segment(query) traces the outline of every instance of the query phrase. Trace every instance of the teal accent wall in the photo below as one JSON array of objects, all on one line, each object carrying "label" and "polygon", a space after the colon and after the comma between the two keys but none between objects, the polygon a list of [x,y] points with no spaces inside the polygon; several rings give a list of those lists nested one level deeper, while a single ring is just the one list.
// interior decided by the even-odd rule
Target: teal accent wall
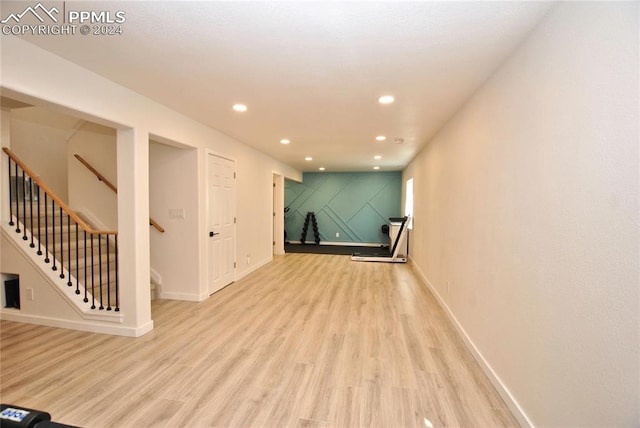
[{"label": "teal accent wall", "polygon": [[[288,241],[299,241],[307,212],[315,212],[321,241],[352,243],[373,243],[388,244],[388,236],[381,232],[381,226],[388,223],[388,218],[401,216],[402,172],[326,172],[324,173],[303,173],[303,183],[285,180],[285,207],[289,207],[289,211],[285,214],[285,228]],[[306,237],[307,243],[314,243],[313,231],[310,225]],[[340,236],[336,237],[336,231]]]}]

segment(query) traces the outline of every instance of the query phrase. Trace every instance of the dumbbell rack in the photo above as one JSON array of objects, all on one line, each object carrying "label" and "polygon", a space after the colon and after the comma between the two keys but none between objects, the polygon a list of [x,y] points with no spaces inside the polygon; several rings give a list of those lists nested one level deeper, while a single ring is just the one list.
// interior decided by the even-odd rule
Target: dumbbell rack
[{"label": "dumbbell rack", "polygon": [[312,225],[316,245],[320,243],[320,238],[316,218],[314,212],[308,212],[306,216],[302,231],[302,234],[300,240],[302,244],[306,244],[306,237],[310,221]]}]

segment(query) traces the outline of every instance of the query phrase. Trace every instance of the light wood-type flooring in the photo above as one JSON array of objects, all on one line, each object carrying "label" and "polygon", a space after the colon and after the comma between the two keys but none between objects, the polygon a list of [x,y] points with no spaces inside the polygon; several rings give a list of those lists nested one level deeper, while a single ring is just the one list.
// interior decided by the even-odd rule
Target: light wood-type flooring
[{"label": "light wood-type flooring", "polygon": [[516,421],[454,330],[434,298],[409,265],[354,262],[347,256],[287,254],[199,303],[163,300],[154,301],[152,308],[155,330],[140,338],[125,338],[8,322],[1,322],[0,401],[50,412],[54,421],[85,427],[296,427],[442,427],[446,426],[479,427],[518,426]]}]

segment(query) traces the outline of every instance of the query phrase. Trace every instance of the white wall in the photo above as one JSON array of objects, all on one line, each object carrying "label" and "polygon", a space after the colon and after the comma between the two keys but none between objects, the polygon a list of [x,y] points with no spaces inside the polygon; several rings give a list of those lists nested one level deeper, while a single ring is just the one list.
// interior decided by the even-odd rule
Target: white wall
[{"label": "white wall", "polygon": [[[17,100],[30,103],[118,129],[118,137],[122,130],[131,129],[135,131],[130,135],[122,133],[128,142],[122,144],[118,138],[118,176],[126,176],[135,192],[122,196],[123,186],[119,186],[119,219],[127,217],[127,226],[119,222],[119,248],[134,251],[132,257],[122,258],[120,268],[123,293],[133,287],[148,290],[150,284],[143,282],[141,273],[146,270],[148,279],[148,264],[136,266],[135,260],[149,260],[149,240],[141,239],[143,225],[148,229],[149,200],[148,149],[149,134],[159,141],[169,141],[198,149],[197,179],[194,184],[198,189],[197,212],[191,220],[197,223],[197,235],[188,245],[192,256],[200,287],[206,286],[206,242],[207,238],[204,183],[205,179],[204,162],[206,149],[228,158],[236,160],[239,174],[237,184],[237,261],[247,253],[252,254],[253,266],[238,266],[238,277],[247,273],[259,262],[271,260],[271,187],[273,171],[296,180],[301,180],[301,173],[221,133],[138,94],[15,37],[2,37],[2,85],[4,95]],[[125,312],[124,325],[149,326],[149,320],[140,320],[135,314],[148,312],[150,305],[136,293],[136,308],[129,309],[136,313]],[[120,162],[121,147],[126,148],[126,144],[137,145],[130,149],[131,159],[127,162]],[[146,157],[136,147],[143,144],[146,149]],[[127,202],[121,203],[121,196]]]},{"label": "white wall", "polygon": [[[4,224],[8,223],[9,219],[9,192],[3,189],[8,189],[9,184],[8,173],[8,165],[4,166],[0,165],[0,183],[2,187],[0,187],[0,201],[2,205],[2,210],[0,214],[1,219]],[[11,148],[11,110],[3,108],[0,108],[0,142],[3,147]]]},{"label": "white wall", "polygon": [[415,177],[415,220],[410,252],[415,265],[449,310],[480,356],[520,407],[524,417],[536,426],[640,426],[639,278],[638,3],[599,3],[562,3],[557,5],[523,45],[446,125],[404,171],[404,179]]},{"label": "white wall", "polygon": [[73,155],[78,154],[90,164],[110,182],[118,188],[116,161],[117,156],[116,143],[116,131],[112,128],[85,121],[69,139],[66,149],[66,162],[68,166],[68,183],[69,205],[75,211],[88,216],[87,218],[96,228],[110,230],[117,230],[117,195],[80,162]]},{"label": "white wall", "polygon": [[53,190],[63,201],[68,202],[68,194],[66,146],[69,132],[78,121],[78,119],[36,107],[13,109],[11,115],[11,135],[12,139],[11,150]]},{"label": "white wall", "polygon": [[[198,168],[198,151],[192,148],[178,148],[158,143],[151,143],[149,156],[150,170],[150,216],[166,230],[162,233],[150,228],[151,252],[151,266],[162,279],[159,289],[161,298],[199,300],[201,296],[198,267],[198,257],[194,257],[194,250],[198,245]],[[185,219],[172,218],[169,211],[174,209],[184,209]]]},{"label": "white wall", "polygon": [[[237,260],[239,277],[243,276],[272,260],[273,248],[273,171],[270,166],[266,155],[248,157],[248,153],[244,153],[237,159],[238,211],[238,224],[237,231],[238,243]],[[250,263],[247,263],[247,256],[250,256]],[[280,219],[284,222],[283,215]]]}]

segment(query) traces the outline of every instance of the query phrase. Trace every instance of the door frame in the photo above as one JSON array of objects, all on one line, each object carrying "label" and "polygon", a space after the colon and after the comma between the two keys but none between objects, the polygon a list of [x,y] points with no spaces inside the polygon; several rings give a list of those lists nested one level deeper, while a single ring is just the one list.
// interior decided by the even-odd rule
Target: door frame
[{"label": "door frame", "polygon": [[272,172],[273,176],[273,187],[272,208],[273,216],[272,239],[273,244],[272,249],[272,255],[281,255],[285,254],[284,247],[284,176],[276,172]]},{"label": "door frame", "polygon": [[233,200],[233,211],[234,223],[232,236],[233,242],[233,256],[234,260],[233,277],[232,283],[237,280],[237,177],[237,159],[223,155],[210,149],[205,149],[204,167],[205,175],[205,185],[204,189],[205,197],[205,213],[203,234],[205,241],[205,275],[206,280],[204,290],[207,299],[211,294],[209,292],[211,279],[209,267],[208,263],[211,258],[209,243],[209,211],[210,207],[209,188],[209,156],[215,156],[233,162],[234,180],[235,178],[234,187],[232,198]]}]

